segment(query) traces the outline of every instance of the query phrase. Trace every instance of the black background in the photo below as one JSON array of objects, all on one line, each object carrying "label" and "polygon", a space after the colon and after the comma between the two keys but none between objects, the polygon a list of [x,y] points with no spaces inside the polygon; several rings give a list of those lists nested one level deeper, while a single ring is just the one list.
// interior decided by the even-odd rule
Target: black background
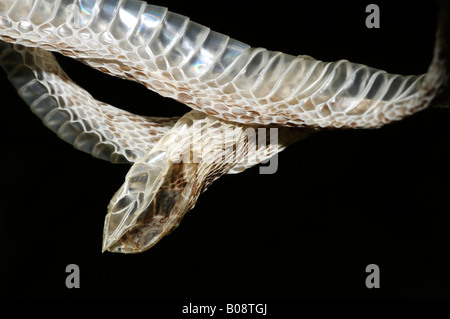
[{"label": "black background", "polygon": [[[199,199],[195,208],[188,213],[176,231],[147,252],[136,255],[101,253],[103,222],[109,200],[122,183],[129,166],[109,164],[78,151],[59,139],[32,114],[3,75],[0,79],[1,101],[1,178],[0,207],[1,261],[0,284],[3,296],[10,298],[192,298],[247,298],[242,300],[289,299],[388,298],[449,298],[449,292],[449,178],[448,109],[430,109],[378,130],[346,130],[324,131],[290,147],[279,155],[279,169],[275,175],[260,175],[258,167],[219,179]],[[211,1],[152,1],[248,44],[293,54],[307,54],[324,61],[344,59],[401,74],[425,73],[431,59],[436,21],[433,1],[419,6],[402,1],[375,1],[381,9],[381,29],[365,28],[366,6],[374,1],[296,2],[282,0],[273,2]],[[174,101],[163,98],[139,85],[107,76],[68,59],[62,59],[64,67],[71,77],[98,99],[140,114],[165,116],[183,114],[190,109]],[[73,262],[81,269],[81,288],[69,290],[65,285],[65,267]],[[365,287],[366,266],[373,263],[381,268],[381,288],[369,290]]]}]

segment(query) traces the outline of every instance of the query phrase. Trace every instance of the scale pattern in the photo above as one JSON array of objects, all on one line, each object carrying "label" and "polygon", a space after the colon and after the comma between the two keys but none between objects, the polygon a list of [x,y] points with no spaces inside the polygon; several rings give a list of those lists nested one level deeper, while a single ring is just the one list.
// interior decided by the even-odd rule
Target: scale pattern
[{"label": "scale pattern", "polygon": [[[187,17],[173,13],[164,8],[133,0],[0,0],[0,40],[0,63],[19,94],[37,116],[60,137],[79,149],[109,161],[134,163],[123,185],[111,200],[105,221],[103,249],[114,252],[135,253],[147,250],[175,228],[188,210],[193,208],[198,197],[215,180],[226,173],[237,173],[268,159],[289,145],[309,135],[319,128],[372,128],[401,119],[428,106],[448,76],[448,10],[441,10],[433,60],[426,74],[405,76],[397,75],[343,60],[329,63],[316,60],[308,56],[294,56],[252,47],[191,21]],[[49,51],[55,51],[76,59],[105,73],[135,81],[160,94],[190,106],[194,110],[179,118],[161,118],[136,115],[96,100],[67,76]],[[277,139],[272,139],[269,128],[277,127]]]},{"label": "scale pattern", "polygon": [[144,154],[145,150],[151,149],[157,141],[171,129],[179,118],[149,117],[136,115],[96,100],[86,91],[71,80],[61,68],[55,58],[50,52],[37,48],[31,48],[0,42],[0,64],[7,73],[11,82],[17,90],[19,94],[37,116],[62,139],[72,144],[78,149],[89,153],[98,158],[108,160],[114,163],[133,162]]},{"label": "scale pattern", "polygon": [[247,124],[295,126],[344,127],[364,128],[377,127],[404,117],[426,107],[429,103],[436,87],[443,80],[432,76],[399,76],[343,60],[329,63],[315,60],[305,56],[293,56],[260,48],[254,48],[191,21],[186,17],[169,11],[165,8],[138,1],[101,0],[71,1],[23,1],[3,0],[1,9],[0,34],[5,41],[12,41],[28,46],[36,46],[74,57],[101,71],[142,83],[148,88],[164,96],[173,98],[195,109],[225,120]]}]

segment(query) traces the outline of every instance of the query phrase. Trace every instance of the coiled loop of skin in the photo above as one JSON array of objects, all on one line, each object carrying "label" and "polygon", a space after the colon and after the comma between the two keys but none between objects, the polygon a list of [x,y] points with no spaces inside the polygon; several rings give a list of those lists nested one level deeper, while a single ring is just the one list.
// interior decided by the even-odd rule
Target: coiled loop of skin
[{"label": "coiled loop of skin", "polygon": [[[399,76],[348,61],[322,62],[307,56],[296,56],[255,48],[211,30],[165,8],[133,0],[0,0],[0,39],[8,43],[0,42],[0,63],[19,94],[37,116],[60,137],[79,149],[112,162],[134,162],[123,185],[110,202],[104,228],[103,250],[125,253],[137,253],[148,249],[176,227],[187,211],[193,208],[198,197],[212,182],[224,174],[240,172],[276,154],[292,143],[306,137],[318,128],[373,128],[405,117],[427,107],[448,76],[448,16],[441,11],[433,59],[426,75]],[[160,94],[182,102],[194,110],[180,118],[161,118],[136,115],[96,100],[67,76],[49,51],[56,51],[79,60],[108,74],[135,81]],[[278,127],[278,138],[273,140],[256,126]],[[268,142],[255,148],[257,139],[264,136]]]},{"label": "coiled loop of skin", "polygon": [[246,124],[294,126],[343,127],[365,128],[378,127],[389,122],[399,120],[427,106],[435,88],[443,80],[434,76],[399,76],[347,61],[323,62],[304,56],[297,57],[250,46],[191,21],[186,17],[169,11],[165,8],[134,0],[42,1],[9,1],[3,1],[0,34],[27,46],[37,46],[80,59],[84,62],[107,73],[137,81],[164,96],[171,97],[197,110],[225,120]]}]

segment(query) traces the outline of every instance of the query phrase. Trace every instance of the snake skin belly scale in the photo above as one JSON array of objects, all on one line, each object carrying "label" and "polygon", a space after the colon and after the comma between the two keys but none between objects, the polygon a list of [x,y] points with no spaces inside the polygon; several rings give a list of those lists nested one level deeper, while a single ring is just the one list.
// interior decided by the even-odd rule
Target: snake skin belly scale
[{"label": "snake skin belly scale", "polygon": [[[83,151],[108,161],[134,163],[122,186],[112,199],[105,222],[103,249],[116,252],[133,253],[145,251],[175,228],[186,212],[193,208],[198,197],[214,180],[227,173],[238,173],[269,158],[291,144],[309,135],[317,128],[374,128],[403,118],[427,107],[448,77],[448,45],[447,41],[448,17],[441,11],[433,59],[426,74],[401,76],[347,61],[325,62],[306,56],[295,56],[250,46],[192,21],[187,17],[169,11],[165,8],[133,0],[62,0],[56,1],[0,0],[0,39],[8,43],[0,42],[0,63],[20,95],[36,115],[61,138]],[[191,107],[193,111],[180,118],[162,118],[139,116],[96,100],[67,76],[49,51],[55,51],[78,60],[105,73],[140,83],[163,96],[172,98]],[[278,127],[278,141],[254,149],[255,139],[249,138],[247,132],[258,126]],[[225,156],[204,158],[198,163],[179,161],[180,154],[214,154],[219,148]],[[223,132],[234,131],[232,138],[223,138]],[[247,161],[251,148],[256,160]]]},{"label": "snake skin belly scale", "polygon": [[309,57],[296,57],[249,46],[191,21],[186,17],[171,12],[164,8],[137,1],[91,1],[4,1],[2,25],[8,28],[2,34],[27,46],[38,46],[82,59],[85,63],[114,75],[135,80],[164,96],[171,97],[207,114],[234,122],[268,125],[272,124],[298,126],[315,125],[322,127],[375,127],[394,121],[425,107],[427,102],[417,106],[417,101],[427,95],[438,79],[421,76],[398,76],[361,65],[343,61],[328,63],[315,60]]}]

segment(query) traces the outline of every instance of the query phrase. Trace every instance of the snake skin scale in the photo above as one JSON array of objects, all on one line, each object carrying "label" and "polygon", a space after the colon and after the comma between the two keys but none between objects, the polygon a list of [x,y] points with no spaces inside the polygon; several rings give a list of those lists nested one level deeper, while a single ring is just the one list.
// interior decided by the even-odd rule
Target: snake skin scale
[{"label": "snake skin scale", "polygon": [[[123,253],[137,253],[147,250],[176,228],[186,212],[193,208],[198,197],[215,180],[226,173],[238,173],[270,158],[291,144],[322,128],[375,128],[404,118],[428,107],[448,78],[448,15],[441,9],[433,59],[426,74],[402,76],[344,60],[333,62],[323,62],[307,56],[295,56],[250,46],[192,21],[187,17],[169,11],[165,8],[134,0],[0,0],[0,63],[18,93],[45,125],[78,149],[114,163],[133,163],[123,185],[111,200],[105,222],[103,249]],[[140,83],[150,90],[185,104],[194,110],[181,117],[163,118],[136,115],[97,100],[68,77],[50,51],[71,57],[105,73]],[[276,128],[277,140],[271,140],[268,128]],[[257,144],[258,139],[264,139],[269,143]]]}]

